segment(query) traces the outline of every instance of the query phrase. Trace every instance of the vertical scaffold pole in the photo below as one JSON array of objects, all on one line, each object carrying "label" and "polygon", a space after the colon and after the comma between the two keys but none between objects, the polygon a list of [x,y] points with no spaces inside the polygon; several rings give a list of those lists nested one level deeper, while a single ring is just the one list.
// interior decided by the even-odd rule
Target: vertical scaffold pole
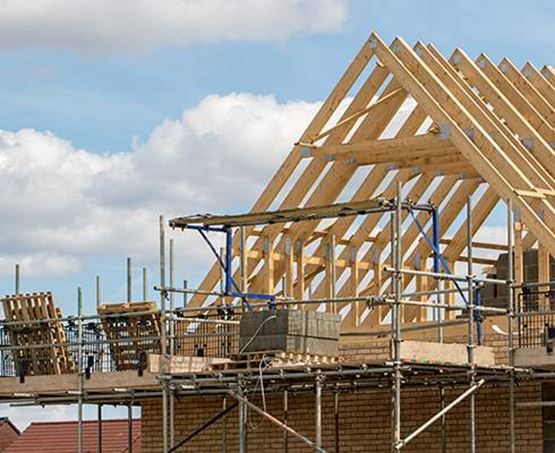
[{"label": "vertical scaffold pole", "polygon": [[509,390],[509,406],[510,438],[510,452],[515,453],[515,383],[514,360],[514,341],[513,334],[515,310],[514,289],[514,213],[512,200],[508,198],[507,205],[507,231],[508,253],[508,264],[507,262],[508,273],[507,277],[508,283],[508,300],[509,304],[508,323],[508,341],[510,373]]},{"label": "vertical scaffold pole", "polygon": [[98,453],[102,453],[102,443],[103,439],[102,428],[102,404],[98,404],[97,413],[97,420],[98,425],[97,430],[97,451]]},{"label": "vertical scaffold pole", "polygon": [[133,428],[132,407],[132,403],[130,402],[128,406],[128,452],[131,453],[133,452]]},{"label": "vertical scaffold pole", "polygon": [[[166,286],[165,263],[165,234],[164,217],[160,215],[159,220],[160,257],[160,284],[161,288],[160,295],[161,308],[160,312],[161,324],[160,340],[161,346],[161,354],[167,355],[166,334]],[[168,387],[166,379],[162,379],[162,408],[163,440],[163,453],[169,453],[168,443]]]},{"label": "vertical scaffold pole", "polygon": [[82,365],[83,359],[83,337],[82,314],[82,288],[78,287],[78,299],[77,322],[77,338],[78,344],[77,357],[78,365],[77,363],[78,377],[78,453],[82,453],[83,449],[83,390],[84,386],[83,377],[83,369]]},{"label": "vertical scaffold pole", "polygon": [[20,266],[21,265],[17,264],[15,266],[15,293],[16,295],[20,294]]},{"label": "vertical scaffold pole", "polygon": [[146,267],[142,267],[142,272],[143,296],[143,301],[147,301],[148,299],[148,272]]},{"label": "vertical scaffold pole", "polygon": [[127,257],[127,301],[129,304],[132,300],[132,262],[130,257]]},{"label": "vertical scaffold pole", "polygon": [[322,404],[321,400],[322,392],[322,381],[323,377],[318,371],[315,380],[315,447],[315,451],[319,451],[322,447]]},{"label": "vertical scaffold pole", "polygon": [[240,268],[241,290],[244,294],[248,292],[248,272],[247,249],[247,240],[246,236],[245,227],[241,226],[239,230],[240,236]]},{"label": "vertical scaffold pole", "polygon": [[[239,453],[247,453],[247,434],[246,430],[247,426],[247,406],[243,402],[239,402]],[[238,394],[242,397],[244,397],[244,386],[243,377],[239,375],[238,380],[239,385],[238,388]]]},{"label": "vertical scaffold pole", "polygon": [[95,292],[96,302],[96,306],[99,307],[100,306],[102,302],[101,287],[101,280],[100,276],[96,276],[95,283],[96,290]]},{"label": "vertical scaffold pole", "polygon": [[[185,291],[183,294],[183,308],[185,308],[187,307],[188,299],[188,295]],[[186,290],[188,289],[188,282],[185,278],[183,281],[183,289]]]},{"label": "vertical scaffold pole", "polygon": [[[468,343],[467,347],[468,355],[468,359],[470,370],[470,387],[474,386],[475,382],[474,341],[474,287],[473,262],[472,239],[473,234],[472,215],[472,206],[471,197],[469,196],[467,202],[467,247],[468,265],[467,269],[468,289]],[[475,394],[473,393],[469,396],[470,414],[470,452],[475,453],[476,449],[476,434],[475,411]]]},{"label": "vertical scaffold pole", "polygon": [[334,393],[334,435],[335,453],[339,453],[340,449],[340,444],[339,446],[340,441],[339,424],[340,419],[339,408],[339,391],[336,390]]},{"label": "vertical scaffold pole", "polygon": [[226,244],[225,267],[225,290],[226,294],[228,294],[233,291],[232,284],[233,277],[232,272],[232,261],[233,257],[232,242],[232,231],[231,227],[228,227],[225,232],[226,238]]},{"label": "vertical scaffold pole", "polygon": [[[446,421],[446,415],[442,415],[441,420],[441,449],[442,453],[447,453],[447,444]],[[440,392],[440,410],[444,411],[445,407],[445,389],[442,384],[439,390]]]},{"label": "vertical scaffold pole", "polygon": [[394,239],[393,243],[395,256],[394,291],[394,295],[395,301],[392,313],[393,335],[394,374],[393,391],[393,422],[394,440],[393,451],[399,451],[401,438],[401,378],[401,310],[402,276],[401,272],[402,264],[401,236],[402,214],[402,185],[400,181],[397,184],[397,190],[394,222],[395,220]]},{"label": "vertical scaffold pole", "polygon": [[[288,424],[288,391],[289,390],[285,389],[283,395],[283,420],[284,424]],[[285,429],[282,434],[283,444],[283,453],[287,453],[288,451],[288,433]]]},{"label": "vertical scaffold pole", "polygon": [[[222,453],[226,453],[227,451],[227,417],[224,416],[222,419],[222,450],[221,448]],[[222,410],[225,411],[227,407],[227,398],[224,396],[222,403]]]},{"label": "vertical scaffold pole", "polygon": [[[432,214],[433,246],[435,250],[433,254],[433,270],[436,274],[441,272],[440,263],[440,240],[441,236],[440,231],[440,223],[438,209],[433,209]],[[440,343],[443,343],[443,322],[445,311],[443,308],[437,308],[438,334],[438,339]],[[444,286],[444,281],[440,278],[437,283],[438,292],[437,297],[437,301],[438,305],[442,305],[444,300],[443,292]]]},{"label": "vertical scaffold pole", "polygon": [[[174,293],[172,290],[169,294],[169,298],[170,310],[168,318],[169,326],[169,344],[170,356],[174,354],[175,346],[175,325],[174,312],[175,308],[174,299]],[[175,415],[175,392],[172,386],[169,392],[169,420],[170,448],[173,448],[175,441],[175,431],[174,427]],[[170,237],[169,244],[169,284],[170,288],[174,288],[175,284],[174,278],[175,268],[174,243],[174,239]]]}]

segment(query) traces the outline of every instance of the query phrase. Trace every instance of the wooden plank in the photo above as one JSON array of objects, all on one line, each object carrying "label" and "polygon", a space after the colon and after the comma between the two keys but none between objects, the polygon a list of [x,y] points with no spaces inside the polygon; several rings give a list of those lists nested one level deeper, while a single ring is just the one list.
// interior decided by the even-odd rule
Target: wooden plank
[{"label": "wooden plank", "polygon": [[[431,364],[440,365],[453,365],[462,366],[467,364],[467,348],[465,344],[449,343],[438,343],[419,341],[404,340],[401,344],[401,360],[405,363]],[[492,347],[482,346],[476,346],[474,350],[475,364],[481,367],[491,367],[495,365],[494,351]]]},{"label": "wooden plank", "polygon": [[227,358],[201,357],[181,356],[175,355],[169,356],[165,356],[158,354],[147,354],[147,371],[154,374],[165,374],[174,375],[207,372],[211,366],[218,364],[229,363],[232,361]]},{"label": "wooden plank", "polygon": [[521,74],[525,77],[553,108],[555,105],[555,89],[547,80],[543,75],[534,65],[529,62],[527,62],[521,70]]},{"label": "wooden plank", "polygon": [[527,100],[533,108],[534,108],[545,118],[549,121],[550,119],[553,121],[554,112],[552,107],[547,101],[523,75],[508,58],[503,58],[498,67],[503,74],[513,85]]},{"label": "wooden plank", "polygon": [[514,356],[515,366],[523,368],[548,369],[555,369],[555,355],[548,353],[545,347],[532,347],[528,348],[516,348]]},{"label": "wooden plank", "polygon": [[[67,392],[76,392],[78,389],[78,382],[77,373],[72,374],[32,376],[27,376],[24,383],[20,383],[18,378],[12,377],[8,377],[0,378],[0,395],[4,397],[12,397],[12,395],[25,394],[40,395],[59,394],[67,396]],[[149,372],[145,370],[142,377],[139,377],[136,371],[123,371],[96,373],[92,373],[91,378],[84,381],[84,390],[90,392],[111,391],[115,389],[142,390],[157,389],[161,388],[157,375]]]}]

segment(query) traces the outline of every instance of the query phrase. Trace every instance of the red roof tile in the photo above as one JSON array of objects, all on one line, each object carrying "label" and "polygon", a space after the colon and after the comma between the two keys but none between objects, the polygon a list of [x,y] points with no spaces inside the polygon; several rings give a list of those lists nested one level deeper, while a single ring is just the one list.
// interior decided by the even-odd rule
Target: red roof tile
[{"label": "red roof tile", "polygon": [[9,419],[5,417],[0,417],[0,453],[5,452],[8,446],[10,446],[13,442],[20,434],[19,430],[13,425]]},{"label": "red roof tile", "polygon": [[[77,442],[78,424],[75,420],[70,422],[39,422],[33,423],[2,453],[75,453],[77,449]],[[104,453],[128,453],[128,420],[105,420],[102,424],[102,449]],[[83,453],[97,453],[97,421],[84,421],[83,426]],[[140,453],[140,427],[141,423],[138,419],[133,421],[133,453]]]}]

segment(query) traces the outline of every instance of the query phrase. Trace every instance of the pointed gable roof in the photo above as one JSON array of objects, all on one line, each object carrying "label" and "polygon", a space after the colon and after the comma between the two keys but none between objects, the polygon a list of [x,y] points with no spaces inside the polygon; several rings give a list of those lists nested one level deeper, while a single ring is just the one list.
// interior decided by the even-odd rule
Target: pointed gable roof
[{"label": "pointed gable roof", "polygon": [[[418,42],[412,47],[398,37],[388,47],[377,34],[371,34],[253,206],[253,211],[326,205],[339,202],[363,200],[379,196],[393,197],[397,180],[402,182],[405,196],[414,201],[431,202],[439,207],[443,255],[450,264],[466,259],[462,255],[466,240],[466,227],[460,223],[469,197],[473,200],[473,235],[481,227],[500,200],[511,201],[528,233],[522,238],[522,248],[527,249],[538,244],[543,255],[555,255],[555,75],[553,67],[547,65],[540,69],[527,62],[520,72],[507,57],[496,66],[484,53],[474,60],[457,48],[448,59],[433,46]],[[381,270],[390,257],[390,227],[388,218],[374,215],[361,219],[341,218],[332,223],[304,222],[288,225],[278,224],[244,228],[249,242],[249,292],[280,293],[302,298],[309,284],[313,286],[312,297],[322,297],[329,293],[329,246],[331,236],[336,247],[337,296],[380,293],[388,289]],[[410,217],[403,228],[404,266],[425,269],[431,251]],[[217,289],[219,270],[215,264],[200,286],[206,290]],[[350,325],[359,325],[361,314],[352,309],[343,322]],[[190,302],[193,306],[203,304],[207,297],[197,293]],[[419,316],[416,308],[408,314],[409,320]],[[476,263],[491,264],[491,260],[477,258]],[[428,219],[420,215],[416,218],[425,225]],[[239,238],[236,234],[233,245],[239,247]],[[431,224],[425,230],[431,235]]]}]

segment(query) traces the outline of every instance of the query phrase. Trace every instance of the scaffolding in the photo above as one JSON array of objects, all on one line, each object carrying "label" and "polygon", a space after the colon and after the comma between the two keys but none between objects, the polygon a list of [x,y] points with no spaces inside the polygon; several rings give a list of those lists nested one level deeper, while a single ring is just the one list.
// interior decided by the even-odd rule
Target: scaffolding
[{"label": "scaffolding", "polygon": [[[322,451],[322,392],[333,391],[338,412],[340,393],[352,390],[354,380],[358,389],[382,386],[385,380],[390,382],[392,398],[392,451],[399,452],[417,436],[438,420],[443,420],[446,414],[464,400],[469,399],[469,451],[476,452],[476,425],[475,400],[478,389],[486,383],[508,383],[510,400],[510,446],[514,452],[515,383],[518,376],[524,379],[552,377],[550,373],[537,373],[515,367],[513,329],[515,314],[514,279],[504,280],[474,276],[471,233],[472,225],[470,198],[467,211],[468,253],[467,276],[452,274],[442,259],[437,235],[428,241],[433,251],[434,272],[406,269],[401,266],[401,210],[420,209],[437,219],[432,205],[415,205],[402,201],[402,186],[398,184],[396,199],[372,200],[352,208],[345,206],[299,209],[293,213],[279,212],[238,216],[181,218],[168,224],[175,228],[196,230],[209,242],[205,231],[223,232],[226,236],[226,249],[222,256],[211,246],[222,268],[222,291],[201,293],[216,297],[217,304],[199,307],[175,307],[172,293],[194,294],[201,291],[193,288],[176,288],[174,282],[173,243],[170,243],[170,280],[166,285],[166,248],[164,220],[160,218],[160,284],[154,288],[160,292],[160,310],[142,302],[143,311],[133,310],[122,303],[115,314],[100,310],[98,315],[83,315],[82,289],[78,290],[78,308],[76,317],[1,322],[5,337],[0,348],[3,359],[3,375],[12,372],[24,383],[26,366],[7,368],[6,356],[17,357],[20,351],[65,347],[75,366],[79,384],[76,392],[52,396],[15,394],[8,400],[18,404],[59,404],[77,402],[78,420],[81,427],[83,404],[98,404],[99,428],[102,421],[102,404],[115,403],[131,407],[145,398],[162,397],[164,453],[174,451],[238,406],[240,421],[239,445],[241,453],[247,450],[247,410],[255,411],[284,432],[284,446],[289,436],[296,437],[316,451]],[[249,293],[243,278],[240,286],[232,280],[231,241],[232,229],[260,222],[293,222],[344,215],[369,215],[390,212],[394,229],[391,242],[394,259],[392,265],[385,268],[395,282],[393,294],[311,299],[296,299],[292,297]],[[333,361],[294,369],[276,367],[259,376],[256,370],[260,355],[245,357],[237,347],[237,330],[241,313],[251,310],[274,310],[278,307],[292,308],[312,304],[332,306],[341,303],[357,304],[363,302],[370,310],[382,306],[391,308],[392,355],[386,363],[343,365]],[[467,323],[467,366],[405,364],[401,359],[401,343],[403,339],[402,306],[415,306],[443,313],[449,310],[465,310],[467,318],[457,321]],[[228,358],[219,369],[217,360],[212,371],[195,370],[189,374],[173,375],[171,367],[159,366],[159,388],[84,392],[84,383],[95,373],[130,370],[141,375],[146,370],[146,352],[166,357],[171,365],[172,356]],[[258,381],[265,381],[265,392],[282,392],[286,415],[289,392],[314,391],[315,438],[311,439],[248,400]],[[424,385],[466,386],[459,396],[447,404],[442,396],[441,410],[411,433],[403,434],[401,422],[401,390],[403,386]],[[184,439],[174,439],[174,398],[189,395],[207,394],[232,397],[236,401]],[[476,331],[484,315],[506,315],[508,322],[508,348],[509,366],[478,366],[475,361]],[[401,279],[404,274],[425,276],[454,283],[465,306],[442,303],[439,296],[454,289],[440,289],[426,293],[433,301],[412,300],[421,293],[403,291]],[[9,343],[7,336],[17,331],[24,333],[35,326],[46,326],[55,321],[63,324],[66,342],[19,345]],[[506,309],[475,304],[476,294],[484,283],[508,285],[510,305]],[[510,258],[513,252],[513,222],[512,205],[509,200],[507,213],[508,237],[507,251]],[[437,322],[423,328],[438,330],[438,338],[443,341],[441,330],[450,323],[440,315]],[[148,325],[139,321],[146,316],[155,321],[159,334],[153,334]],[[135,354],[123,361],[114,356],[127,349]],[[131,264],[128,260],[128,303],[131,302]],[[240,263],[244,263],[246,245],[244,241],[240,247]],[[528,338],[519,334],[519,345]],[[79,443],[81,452],[82,432],[80,428]],[[117,331],[109,335],[109,326]],[[129,324],[135,327],[129,334]],[[458,283],[467,283],[464,289]],[[97,302],[101,300],[98,289]]]},{"label": "scaffolding", "polygon": [[[476,452],[476,398],[481,387],[495,382],[509,387],[509,446],[515,452],[515,384],[520,380],[554,379],[554,372],[516,367],[515,354],[518,348],[553,347],[555,315],[548,257],[555,249],[553,194],[553,105],[552,66],[545,66],[541,73],[528,63],[521,73],[506,59],[498,68],[483,54],[474,62],[458,49],[448,61],[431,45],[417,43],[412,49],[399,37],[389,46],[372,34],[256,203],[252,213],[234,216],[188,216],[170,220],[170,228],[197,231],[215,256],[215,264],[197,289],[175,284],[174,240],[166,241],[166,223],[159,217],[160,269],[159,306],[143,305],[144,311],[102,312],[101,279],[96,280],[97,315],[84,315],[82,290],[77,292],[77,315],[6,319],[0,326],[1,375],[19,379],[21,385],[40,375],[28,363],[62,350],[68,365],[49,392],[13,392],[1,400],[18,404],[48,404],[77,403],[81,428],[83,404],[97,404],[100,428],[103,404],[122,404],[129,408],[147,398],[162,398],[163,453],[176,451],[200,433],[238,408],[240,453],[248,451],[247,411],[254,411],[283,431],[284,452],[292,436],[316,451],[325,451],[322,442],[322,394],[334,392],[335,452],[340,444],[338,422],[342,392],[387,386],[391,394],[391,452],[399,452],[435,422],[441,423],[443,451],[447,451],[445,416],[463,401],[468,401],[468,450]],[[343,363],[306,359],[301,366],[277,366],[258,373],[261,356],[244,354],[238,347],[237,332],[242,314],[252,310],[305,309],[317,306],[338,314],[347,307],[358,330],[344,334],[363,337],[388,336],[392,345],[389,357],[379,363]],[[464,364],[405,363],[402,344],[409,331],[426,330],[444,344],[444,330],[454,325],[465,325],[466,359]],[[507,244],[485,244],[487,248],[507,253],[507,276],[500,278],[476,276],[476,266],[493,261],[475,256],[473,236],[500,199],[507,203]],[[343,237],[350,225],[316,231],[316,224],[322,220],[387,214],[391,218],[377,236],[371,236],[379,221],[364,224],[356,230],[357,244],[388,242],[390,261],[358,261],[356,247],[336,255],[336,248],[351,246]],[[198,394],[222,396],[223,410],[181,439],[175,437],[175,398]],[[441,409],[408,434],[402,425],[401,400],[404,387],[434,385],[440,388]],[[482,365],[477,356],[484,317],[501,315],[507,319],[507,365]],[[295,431],[287,421],[292,391],[314,393],[314,438]],[[325,238],[311,262],[326,278],[313,294],[310,283],[314,275],[297,275],[296,286],[291,271],[294,255],[303,273],[306,241]],[[466,207],[466,221],[451,239],[441,238],[439,207],[410,201],[429,190],[436,200],[449,200],[441,219],[444,232],[456,222],[458,212]],[[523,281],[522,252],[537,243],[542,265],[535,291]],[[281,420],[253,403],[252,396],[261,381],[266,391],[283,395],[283,416]],[[506,287],[508,305],[499,308],[482,303],[482,285]],[[332,205],[360,167],[369,171],[348,202]],[[144,374],[142,385],[117,387],[100,382],[103,374],[111,378]],[[409,100],[416,104],[390,139],[387,130]],[[338,265],[351,269],[351,292],[338,291]],[[404,313],[411,308],[430,316],[433,322],[414,327]],[[373,289],[359,292],[358,269],[364,263],[366,273],[372,272]],[[411,277],[431,279],[436,287],[408,289],[402,281]],[[271,240],[280,235],[283,249],[280,273],[273,270],[275,251]],[[372,328],[360,322],[364,313],[376,313],[387,329]],[[250,281],[247,263],[252,257],[263,269]],[[405,252],[433,265],[405,266]],[[225,248],[220,251],[208,237],[212,233],[225,235]],[[450,385],[462,389],[459,395],[448,403],[444,389]],[[127,304],[131,304],[131,260],[127,262]],[[43,334],[54,323],[60,334],[54,343]],[[488,186],[473,206],[470,197],[484,181]],[[355,85],[357,89],[344,112],[337,110]],[[172,365],[177,357],[191,359],[173,374]],[[377,62],[366,79],[356,84],[371,60]],[[143,269],[143,303],[148,301],[147,272]],[[286,225],[307,221],[307,230],[291,230]],[[466,261],[466,273],[458,275],[454,263]],[[412,221],[410,234],[403,230],[404,213]],[[76,390],[64,391],[65,384],[77,376]],[[402,241],[407,234],[411,248],[415,237],[421,238],[414,251]],[[277,195],[291,182],[291,189],[282,202]],[[304,207],[271,211],[273,204]],[[432,223],[430,235],[420,223],[424,217]],[[175,294],[184,294],[184,306],[176,307]],[[90,391],[86,383],[97,378],[98,388]],[[15,293],[20,294],[19,269],[17,265]],[[274,277],[286,276],[279,292]],[[192,359],[210,360],[210,367],[205,368]],[[248,239],[256,236],[257,247],[250,247]],[[443,244],[451,248],[448,258],[442,251]],[[531,231],[522,236],[523,221]],[[291,178],[300,167],[298,180]],[[83,448],[79,429],[79,452]],[[377,192],[388,196],[371,198]],[[234,271],[233,258],[240,264]]]}]

